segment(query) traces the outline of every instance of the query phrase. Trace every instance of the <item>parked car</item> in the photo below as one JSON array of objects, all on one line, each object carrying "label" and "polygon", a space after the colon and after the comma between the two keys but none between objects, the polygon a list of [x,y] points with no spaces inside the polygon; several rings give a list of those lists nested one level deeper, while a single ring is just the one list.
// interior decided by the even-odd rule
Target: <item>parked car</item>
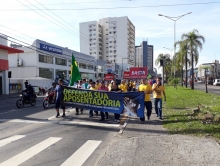
[{"label": "parked car", "polygon": [[219,85],[220,85],[220,79],[215,79],[214,83],[212,84],[216,86]]}]

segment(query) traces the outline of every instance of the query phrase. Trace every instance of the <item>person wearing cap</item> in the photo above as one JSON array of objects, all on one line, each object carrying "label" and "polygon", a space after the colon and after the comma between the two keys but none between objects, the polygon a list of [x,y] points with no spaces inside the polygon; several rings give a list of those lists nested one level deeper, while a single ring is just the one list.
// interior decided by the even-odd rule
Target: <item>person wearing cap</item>
[{"label": "person wearing cap", "polygon": [[54,97],[55,101],[55,106],[57,113],[56,117],[59,117],[60,115],[59,110],[60,105],[63,110],[63,114],[62,117],[65,117],[65,106],[63,102],[64,95],[63,93],[64,89],[63,84],[63,80],[61,79],[59,79],[58,84],[59,84],[55,89],[55,93]]},{"label": "person wearing cap", "polygon": [[[105,81],[103,81],[102,80],[101,85],[98,89],[98,91],[108,91],[108,89],[105,85]],[[103,111],[101,111],[101,117],[100,121],[104,121],[105,120],[105,116],[106,114],[106,119],[108,119],[108,112],[105,112],[105,115]]]},{"label": "person wearing cap", "polygon": [[[96,83],[94,82],[92,82],[90,89],[91,90],[97,90],[96,86],[95,88]],[[93,110],[90,110],[89,113],[90,117],[89,115],[90,119],[92,116],[93,118]],[[96,114],[97,115],[98,115],[98,111],[94,111]]]}]

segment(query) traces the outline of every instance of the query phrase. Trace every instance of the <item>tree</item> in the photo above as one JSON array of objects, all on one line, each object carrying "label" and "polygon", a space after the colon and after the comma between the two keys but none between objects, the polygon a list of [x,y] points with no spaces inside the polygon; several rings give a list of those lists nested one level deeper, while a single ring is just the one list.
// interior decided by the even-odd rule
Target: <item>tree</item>
[{"label": "tree", "polygon": [[189,48],[191,61],[192,79],[192,84],[191,89],[194,89],[194,60],[195,62],[195,66],[198,62],[199,56],[199,54],[196,55],[195,53],[198,53],[198,48],[201,51],[203,47],[203,43],[205,42],[205,38],[201,35],[199,34],[198,30],[194,29],[194,30],[186,34],[182,34],[181,39],[182,37],[182,39],[186,44]]},{"label": "tree", "polygon": [[155,61],[155,65],[156,65],[160,67],[162,67],[158,65],[160,64],[160,60],[165,60],[164,63],[165,61],[164,67],[164,71],[165,69],[164,74],[167,76],[165,77],[169,77],[169,75],[171,75],[172,60],[170,59],[170,55],[168,54],[161,54],[163,53],[159,54],[156,60]]}]

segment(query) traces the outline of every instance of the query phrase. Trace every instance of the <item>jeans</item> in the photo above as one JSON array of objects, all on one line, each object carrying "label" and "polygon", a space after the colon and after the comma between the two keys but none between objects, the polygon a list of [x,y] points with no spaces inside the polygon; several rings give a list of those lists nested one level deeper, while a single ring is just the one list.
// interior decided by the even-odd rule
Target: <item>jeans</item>
[{"label": "jeans", "polygon": [[115,117],[115,120],[119,120],[120,116],[120,114],[118,114],[114,113]]},{"label": "jeans", "polygon": [[[106,119],[108,119],[108,112],[102,112],[101,110],[101,119],[105,119],[105,115],[106,115]],[[104,113],[105,113],[105,114],[104,115]]]},{"label": "jeans", "polygon": [[[147,111],[147,117],[150,117],[152,112],[152,102],[150,101],[145,101],[144,104]],[[145,121],[145,116],[144,118],[140,118],[141,121]]]},{"label": "jeans", "polygon": [[162,118],[162,98],[154,98],[154,103],[155,111],[158,117]]},{"label": "jeans", "polygon": [[93,110],[90,110],[89,113],[89,114],[92,118],[93,114]]}]

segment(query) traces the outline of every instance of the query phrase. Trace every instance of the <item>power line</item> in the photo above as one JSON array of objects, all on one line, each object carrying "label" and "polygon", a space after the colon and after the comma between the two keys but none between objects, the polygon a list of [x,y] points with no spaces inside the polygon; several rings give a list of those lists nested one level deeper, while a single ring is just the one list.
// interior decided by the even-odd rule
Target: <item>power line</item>
[{"label": "power line", "polygon": [[37,38],[34,38],[23,33],[17,31],[5,26],[0,24],[0,26],[4,27],[13,31],[21,34],[30,38],[34,39],[35,40]]},{"label": "power line", "polygon": [[[38,12],[37,12],[33,9],[24,4],[18,0],[15,1],[17,1],[25,6],[38,14],[43,17],[52,22],[63,29],[64,29],[71,33],[72,34],[76,36],[79,37],[75,34],[74,34],[75,32],[74,33],[71,31],[65,28],[67,27],[65,25],[64,28],[55,22],[49,19],[43,15]],[[50,17],[51,18],[57,21],[57,20],[48,15],[46,12],[42,12],[44,13]],[[88,40],[81,38],[88,43],[90,42],[86,41]],[[24,1],[27,1],[30,5],[31,3],[26,0]],[[39,9],[40,10],[42,9],[40,9],[36,7],[37,9],[38,10]],[[62,25],[62,23],[60,24]]]},{"label": "power line", "polygon": [[[175,4],[163,5],[159,5],[143,6],[132,6],[128,7],[128,6],[115,7],[103,8],[105,7],[101,8],[72,8],[74,9],[59,8],[55,9],[55,8],[49,10],[67,10],[65,11],[72,10],[101,10],[105,9],[103,10],[119,9],[123,9],[128,8],[128,9],[143,8],[149,8],[166,7],[181,6],[185,6],[200,5],[217,4],[219,4],[220,2],[203,2],[205,3],[200,2],[202,3],[197,3]],[[11,11],[28,10],[33,10],[31,9],[1,9],[0,11]],[[40,10],[47,10],[45,9],[37,9]],[[34,10],[36,10],[35,8]]]},{"label": "power line", "polygon": [[[83,2],[68,3],[61,3],[47,4],[42,4],[45,5],[65,5],[78,4],[82,4],[89,3],[87,4],[94,3],[102,3],[111,2],[115,2],[130,1],[136,1],[134,0],[114,0],[110,1],[97,1]],[[23,6],[21,5],[9,5],[11,6]],[[9,4],[0,4],[3,5],[7,5]],[[30,6],[29,4],[28,6]],[[5,6],[1,6],[3,7]]]},{"label": "power line", "polygon": [[[51,56],[51,54],[57,57],[64,58],[64,57],[58,55],[53,53],[49,54],[38,50],[41,50],[37,47],[30,44],[26,43],[22,41],[6,35],[1,33],[0,34],[5,36],[9,38],[3,38],[5,37],[1,36],[0,37],[1,38],[2,38],[6,40],[14,43],[17,44],[21,45],[26,48],[28,48],[32,50],[37,51],[40,53],[42,53],[42,54]],[[86,60],[79,57],[77,57],[77,59],[80,59],[84,61]],[[71,55],[65,54],[61,54],[69,57]],[[23,45],[24,44],[28,45],[30,46],[27,46]],[[13,40],[7,39],[10,38],[13,39]],[[19,41],[17,42],[13,41],[14,40]],[[19,43],[18,42],[22,42],[20,43]],[[22,43],[23,43],[22,45],[21,43]]]},{"label": "power line", "polygon": [[13,35],[18,37],[19,38],[20,38],[29,42],[33,42],[22,37],[16,35],[10,32],[6,31],[2,29],[0,29],[0,31],[2,31]]},{"label": "power line", "polygon": [[[67,24],[72,28],[77,29],[75,30],[80,31],[78,29],[74,27],[66,21],[53,12],[51,11],[49,11],[51,10],[47,8],[42,4],[40,3],[36,0],[35,1],[46,9],[54,15],[60,19]],[[79,31],[79,35],[81,35],[82,34],[86,37],[90,37],[85,34],[81,32],[81,34],[80,33]]]}]

